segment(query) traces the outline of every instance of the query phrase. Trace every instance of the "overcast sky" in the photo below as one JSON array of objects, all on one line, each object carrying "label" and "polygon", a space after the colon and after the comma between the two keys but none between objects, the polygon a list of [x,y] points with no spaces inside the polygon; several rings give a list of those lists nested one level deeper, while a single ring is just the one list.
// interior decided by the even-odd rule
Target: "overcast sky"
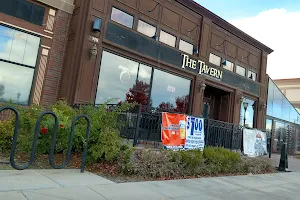
[{"label": "overcast sky", "polygon": [[274,52],[268,56],[268,61],[267,72],[272,79],[296,78],[300,78],[300,64],[298,61],[300,54],[300,0],[194,0],[198,3],[231,23],[237,27],[274,50]]}]

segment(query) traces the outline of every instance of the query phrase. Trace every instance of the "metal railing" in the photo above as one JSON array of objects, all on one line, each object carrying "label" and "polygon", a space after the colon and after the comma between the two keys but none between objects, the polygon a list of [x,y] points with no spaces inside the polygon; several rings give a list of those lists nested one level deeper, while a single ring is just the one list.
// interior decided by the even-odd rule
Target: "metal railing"
[{"label": "metal railing", "polygon": [[21,166],[16,164],[15,158],[16,154],[16,148],[19,134],[20,116],[19,112],[13,107],[9,106],[0,107],[0,113],[3,111],[8,110],[12,111],[15,115],[15,122],[14,131],[11,148],[10,155],[10,163],[13,168],[19,170],[23,170],[28,168],[34,161],[36,151],[37,143],[38,136],[40,132],[40,127],[41,121],[44,116],[49,115],[54,118],[54,130],[52,134],[52,138],[51,147],[49,155],[49,164],[55,169],[61,169],[67,166],[70,161],[71,157],[72,143],[76,123],[80,118],[84,118],[87,122],[86,136],[84,144],[84,149],[82,157],[81,166],[80,170],[82,174],[84,171],[85,164],[87,153],[88,144],[90,132],[90,119],[85,115],[79,115],[75,117],[72,122],[71,131],[69,136],[68,149],[65,162],[61,165],[56,165],[54,161],[54,154],[56,143],[56,136],[58,128],[58,118],[56,114],[50,111],[46,111],[40,114],[36,122],[33,141],[32,142],[32,147],[30,155],[30,158],[28,162]]},{"label": "metal railing", "polygon": [[[161,136],[162,110],[152,108],[146,106],[138,105],[138,109],[137,109],[132,112],[131,111],[122,113],[120,119],[127,121],[125,126],[121,127],[120,132],[121,137],[126,139],[133,140],[133,145],[135,146],[139,144],[149,143],[154,145],[154,147],[158,147],[161,143]],[[242,127],[234,124],[220,121],[209,119],[204,119],[205,141],[205,145],[210,146],[218,146],[230,149],[241,150],[242,148]]]}]

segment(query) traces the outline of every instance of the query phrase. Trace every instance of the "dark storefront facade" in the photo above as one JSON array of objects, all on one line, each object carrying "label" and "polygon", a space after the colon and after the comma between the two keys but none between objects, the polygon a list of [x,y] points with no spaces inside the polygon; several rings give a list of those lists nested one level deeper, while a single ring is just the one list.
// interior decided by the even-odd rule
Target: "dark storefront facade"
[{"label": "dark storefront facade", "polygon": [[[8,44],[20,45],[15,37],[16,33],[11,33],[10,39],[7,32],[21,31],[26,39],[22,39],[23,49],[22,60],[15,60],[12,54],[14,45],[11,45],[10,51],[1,50],[0,59],[6,64],[0,65],[0,84],[5,85],[6,91],[12,91],[3,94],[0,98],[4,101],[11,99],[18,103],[26,105],[32,103],[48,105],[61,98],[66,98],[70,104],[102,104],[112,98],[116,99],[115,104],[126,101],[134,102],[157,109],[194,115],[246,126],[252,128],[264,129],[267,98],[267,90],[268,84],[266,72],[267,57],[272,50],[239,30],[230,24],[191,0],[184,1],[150,0],[82,0],[69,1],[73,6],[73,11],[63,11],[44,3],[23,0],[46,9],[39,22],[35,17],[22,24],[22,19],[15,17],[12,12],[1,13],[2,20],[11,20],[0,26],[0,39]],[[24,76],[21,83],[16,76],[14,82],[18,82],[21,86],[10,84],[7,77],[11,76],[7,68],[18,67]]]}]

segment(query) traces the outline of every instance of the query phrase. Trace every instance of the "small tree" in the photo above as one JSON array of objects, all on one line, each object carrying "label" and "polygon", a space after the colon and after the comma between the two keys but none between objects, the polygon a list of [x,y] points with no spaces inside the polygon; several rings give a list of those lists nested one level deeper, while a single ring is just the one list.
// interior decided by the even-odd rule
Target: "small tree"
[{"label": "small tree", "polygon": [[21,94],[19,91],[17,94],[18,103],[21,95]]},{"label": "small tree", "polygon": [[5,88],[4,84],[0,84],[0,99],[5,93]]},{"label": "small tree", "polygon": [[178,97],[176,99],[176,107],[175,110],[174,108],[175,112],[186,113],[188,111],[189,95],[184,95],[186,96]]},{"label": "small tree", "polygon": [[135,102],[139,104],[146,105],[148,105],[149,98],[148,97],[150,89],[150,85],[142,81],[137,81],[137,84],[134,84],[132,88],[130,88],[128,93],[126,95],[126,99],[128,103],[132,103]]}]

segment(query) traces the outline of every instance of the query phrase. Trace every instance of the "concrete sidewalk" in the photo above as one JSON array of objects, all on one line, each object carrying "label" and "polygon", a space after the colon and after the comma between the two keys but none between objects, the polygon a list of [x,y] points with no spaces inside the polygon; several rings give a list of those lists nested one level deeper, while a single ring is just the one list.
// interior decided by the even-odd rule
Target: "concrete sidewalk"
[{"label": "concrete sidewalk", "polygon": [[250,200],[256,199],[265,200],[277,200],[288,199],[293,200],[300,199],[300,173],[296,172],[264,175],[240,176],[232,177],[208,178],[185,180],[159,181],[150,182],[128,183],[123,183],[117,184],[96,175],[86,172],[82,174],[77,170],[44,170],[6,171],[0,171],[0,200],[70,200],[133,200],[137,199],[150,200],[166,200],[170,199],[177,200],[239,200],[237,199]]}]

